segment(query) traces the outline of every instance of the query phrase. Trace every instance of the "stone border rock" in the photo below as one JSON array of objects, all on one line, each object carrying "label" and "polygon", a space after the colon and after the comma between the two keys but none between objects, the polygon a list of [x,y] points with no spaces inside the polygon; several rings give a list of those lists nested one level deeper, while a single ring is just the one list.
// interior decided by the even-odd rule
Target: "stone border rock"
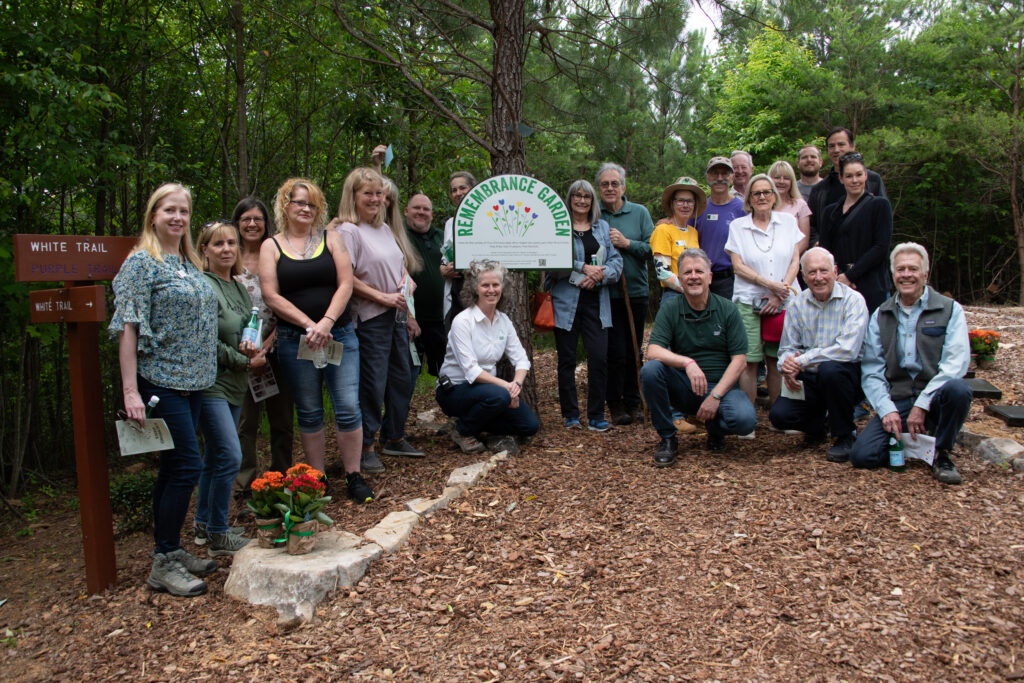
[{"label": "stone border rock", "polygon": [[436,498],[416,498],[405,503],[407,510],[390,513],[361,536],[329,528],[319,532],[314,550],[307,555],[291,556],[278,549],[263,549],[252,543],[235,553],[229,576],[225,584],[225,593],[235,598],[252,604],[273,606],[279,614],[278,626],[283,630],[288,630],[312,619],[317,605],[335,590],[353,585],[361,579],[372,562],[403,547],[420,519],[446,507],[478,483],[495,467],[509,457],[507,452],[501,451],[486,460],[458,468],[452,471],[440,496]]},{"label": "stone border rock", "polygon": [[972,450],[984,460],[997,465],[1011,467],[1016,472],[1024,472],[1024,447],[1013,439],[1002,437],[986,437],[963,428],[957,438],[958,443]]}]

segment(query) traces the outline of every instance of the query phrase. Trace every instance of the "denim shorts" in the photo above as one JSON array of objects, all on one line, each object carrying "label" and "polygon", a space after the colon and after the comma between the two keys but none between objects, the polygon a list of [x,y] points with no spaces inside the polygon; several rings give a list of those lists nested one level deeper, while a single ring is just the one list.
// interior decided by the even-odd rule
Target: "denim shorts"
[{"label": "denim shorts", "polygon": [[299,430],[303,433],[314,433],[323,429],[323,386],[325,382],[331,401],[338,431],[350,432],[362,427],[362,420],[358,398],[359,380],[359,344],[352,322],[342,326],[334,327],[331,332],[334,340],[344,345],[340,365],[328,364],[324,369],[317,369],[310,360],[297,359],[300,338],[305,332],[283,324],[278,325],[278,355],[281,368],[294,400]]}]

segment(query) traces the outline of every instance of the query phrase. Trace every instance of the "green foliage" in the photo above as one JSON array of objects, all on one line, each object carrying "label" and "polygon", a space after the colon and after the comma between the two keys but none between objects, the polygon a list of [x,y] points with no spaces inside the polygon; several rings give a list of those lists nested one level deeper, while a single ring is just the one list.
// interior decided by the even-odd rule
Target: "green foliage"
[{"label": "green foliage", "polygon": [[146,531],[151,527],[153,491],[157,475],[153,470],[144,470],[137,473],[125,473],[115,478],[111,483],[110,497],[112,512],[117,515],[116,530],[118,537],[141,531]]}]

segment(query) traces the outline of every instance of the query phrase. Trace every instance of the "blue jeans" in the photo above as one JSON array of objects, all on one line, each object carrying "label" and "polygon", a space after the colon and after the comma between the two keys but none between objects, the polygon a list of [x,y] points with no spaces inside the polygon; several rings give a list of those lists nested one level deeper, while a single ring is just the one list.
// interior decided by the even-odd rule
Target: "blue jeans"
[{"label": "blue jeans", "polygon": [[237,426],[242,407],[232,405],[222,398],[203,397],[200,424],[204,440],[205,454],[199,480],[195,522],[203,526],[211,533],[226,533],[228,528],[228,514],[233,483],[242,461],[242,454],[237,431]]},{"label": "blue jeans", "polygon": [[153,384],[140,375],[137,379],[138,391],[146,403],[153,394],[160,398],[159,404],[151,413],[152,418],[164,418],[176,448],[159,452],[159,467],[153,493],[153,508],[155,553],[168,553],[181,547],[180,536],[193,491],[199,478],[201,461],[196,433],[201,409],[202,391],[186,392],[161,387]]},{"label": "blue jeans", "polygon": [[[951,450],[955,444],[955,439],[968,415],[973,397],[972,388],[963,379],[954,379],[946,382],[933,396],[925,421],[926,429],[935,435],[935,450]],[[850,453],[850,463],[858,468],[876,468],[888,464],[888,450],[889,435],[882,426],[881,416],[876,415],[867,424],[857,439]],[[895,401],[896,407],[902,421],[902,431],[908,432],[906,422],[917,396]]]},{"label": "blue jeans", "polygon": [[[379,429],[384,440],[400,439],[405,437],[405,423],[407,419],[414,385],[410,380],[410,369],[411,359],[408,337],[404,323],[396,323],[395,308],[372,318],[360,321],[356,330],[361,348],[359,372],[359,402],[362,414],[363,446],[371,446]],[[383,421],[381,415],[382,405],[384,409]]]},{"label": "blue jeans", "polygon": [[473,384],[465,382],[455,385],[450,392],[440,388],[435,391],[436,400],[446,415],[457,418],[456,427],[462,435],[477,435],[484,431],[490,434],[527,436],[535,434],[539,428],[539,422],[536,416],[524,401],[520,401],[518,408],[509,408],[511,397],[507,389],[494,384],[485,383]]},{"label": "blue jeans", "polygon": [[311,361],[297,359],[299,339],[305,332],[283,324],[278,324],[278,354],[282,372],[291,392],[296,408],[298,426],[301,433],[318,433],[323,427],[323,385],[326,383],[334,414],[337,431],[352,432],[361,426],[361,417],[358,394],[359,380],[359,343],[352,324],[332,328],[333,339],[343,345],[342,359],[339,365],[328,364],[324,369],[317,369]]},{"label": "blue jeans", "polygon": [[[642,389],[650,411],[653,425],[661,438],[673,437],[677,431],[672,420],[672,409],[675,408],[687,415],[695,415],[706,397],[715,389],[716,385],[708,381],[708,394],[698,395],[692,390],[689,378],[682,370],[668,366],[660,361],[652,360],[644,365],[641,372]],[[755,429],[757,421],[756,411],[743,391],[735,386],[722,398],[716,417],[705,424],[708,436],[721,436],[727,434],[747,434]]]}]

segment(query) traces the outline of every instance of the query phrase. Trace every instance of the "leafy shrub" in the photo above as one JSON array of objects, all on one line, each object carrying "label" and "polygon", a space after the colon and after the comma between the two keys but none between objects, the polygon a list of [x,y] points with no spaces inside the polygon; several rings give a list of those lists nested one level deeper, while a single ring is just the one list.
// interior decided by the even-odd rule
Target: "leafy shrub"
[{"label": "leafy shrub", "polygon": [[110,494],[112,511],[117,516],[116,535],[120,537],[139,531],[151,530],[153,489],[157,475],[155,471],[145,470],[135,473],[125,473],[112,480]]}]

